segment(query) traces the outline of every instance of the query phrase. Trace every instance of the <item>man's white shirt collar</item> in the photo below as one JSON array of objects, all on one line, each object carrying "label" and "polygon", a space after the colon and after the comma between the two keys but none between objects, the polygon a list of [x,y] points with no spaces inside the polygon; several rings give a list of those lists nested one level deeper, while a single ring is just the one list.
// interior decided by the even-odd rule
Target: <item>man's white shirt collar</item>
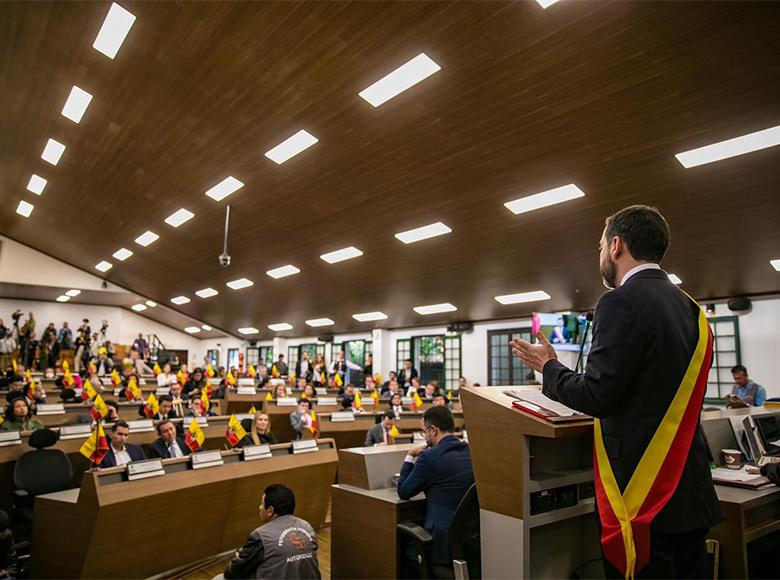
[{"label": "man's white shirt collar", "polygon": [[626,273],[623,277],[620,283],[620,286],[624,285],[628,280],[630,278],[637,273],[644,270],[655,269],[660,270],[661,268],[659,264],[655,263],[643,263],[633,268]]}]

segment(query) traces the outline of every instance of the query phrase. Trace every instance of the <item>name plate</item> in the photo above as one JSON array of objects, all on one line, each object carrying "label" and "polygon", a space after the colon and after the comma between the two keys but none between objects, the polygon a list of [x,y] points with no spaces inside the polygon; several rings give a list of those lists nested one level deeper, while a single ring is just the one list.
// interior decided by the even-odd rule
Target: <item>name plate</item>
[{"label": "name plate", "polygon": [[123,387],[113,388],[113,396],[120,396],[120,395],[124,389]]},{"label": "name plate", "polygon": [[323,396],[327,396],[327,388],[317,387],[315,389],[315,393],[316,393],[318,397]]},{"label": "name plate", "polygon": [[64,425],[60,427],[59,436],[60,440],[83,438],[90,435],[92,432],[92,425],[88,424],[78,424],[74,425]]},{"label": "name plate", "polygon": [[257,391],[255,387],[253,386],[238,386],[237,389],[237,394],[240,395],[256,395]]},{"label": "name plate", "polygon": [[8,432],[0,432],[0,447],[7,446],[15,445],[19,445],[22,443],[20,431],[12,431]]},{"label": "name plate", "polygon": [[165,472],[160,458],[146,460],[136,461],[127,464],[126,469],[129,481],[165,475]]},{"label": "name plate", "polygon": [[365,397],[361,396],[361,402],[362,406],[374,406],[375,402],[373,398],[369,397]]},{"label": "name plate", "polygon": [[191,454],[191,460],[193,469],[198,469],[224,465],[220,450],[209,450],[207,451],[202,451]]},{"label": "name plate", "polygon": [[83,389],[81,388],[76,388],[75,390],[74,388],[75,396],[76,398],[80,398],[83,391]]},{"label": "name plate", "polygon": [[254,387],[254,379],[251,377],[243,377],[237,379],[237,386],[241,387],[242,386]]},{"label": "name plate", "polygon": [[410,397],[401,397],[401,404],[406,405],[411,405],[412,403],[412,398]]},{"label": "name plate", "polygon": [[62,403],[54,403],[46,405],[40,404],[35,408],[38,410],[37,415],[62,415],[65,411],[65,405]]},{"label": "name plate", "polygon": [[270,378],[268,382],[269,386],[274,387],[280,384],[285,384],[285,383],[284,379],[278,378]]},{"label": "name plate", "polygon": [[138,382],[139,386],[146,386],[147,384],[146,378],[142,377],[141,377]]},{"label": "name plate", "polygon": [[277,406],[297,406],[298,400],[294,397],[279,397],[276,402]]},{"label": "name plate", "polygon": [[313,452],[319,451],[317,441],[312,439],[313,440],[300,440],[292,442],[292,446],[293,454],[297,454]]},{"label": "name plate", "polygon": [[170,387],[158,387],[155,392],[156,396],[170,395]]},{"label": "name plate", "polygon": [[155,430],[155,427],[152,419],[143,419],[139,420],[127,421],[130,433],[151,432]]},{"label": "name plate", "polygon": [[416,444],[419,443],[423,443],[425,442],[424,433],[422,432],[414,432],[413,434],[413,438],[412,442]]},{"label": "name plate", "polygon": [[269,444],[263,444],[259,445],[255,445],[247,446],[242,449],[244,461],[249,461],[261,459],[271,458],[272,456]]},{"label": "name plate", "polygon": [[218,386],[220,383],[222,379],[218,377],[212,377],[208,379],[209,384],[213,386]]},{"label": "name plate", "polygon": [[238,413],[234,415],[237,419],[239,421],[246,419],[254,420],[254,415],[249,413]]},{"label": "name plate", "polygon": [[340,412],[333,412],[330,417],[331,422],[340,422],[355,421],[355,417],[353,411],[344,411]]},{"label": "name plate", "polygon": [[203,416],[198,417],[183,417],[183,425],[185,428],[190,426],[194,418],[197,422],[201,428],[208,427],[208,422],[207,417]]},{"label": "name plate", "polygon": [[338,404],[337,398],[335,397],[318,397],[318,405],[321,406],[328,406],[326,405],[334,406]]}]

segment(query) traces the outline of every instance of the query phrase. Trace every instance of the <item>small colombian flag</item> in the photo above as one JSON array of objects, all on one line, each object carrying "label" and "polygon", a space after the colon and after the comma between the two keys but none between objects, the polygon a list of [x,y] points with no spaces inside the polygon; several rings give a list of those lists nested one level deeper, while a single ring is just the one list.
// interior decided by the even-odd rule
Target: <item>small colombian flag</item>
[{"label": "small colombian flag", "polygon": [[79,452],[91,462],[95,464],[100,464],[109,450],[109,445],[102,426],[99,422],[96,426],[96,431],[89,436],[82,445]]},{"label": "small colombian flag", "polygon": [[200,426],[194,417],[193,420],[189,428],[185,437],[185,441],[187,445],[193,453],[199,450],[205,441],[205,436]]},{"label": "small colombian flag", "polygon": [[159,410],[159,404],[157,399],[154,393],[151,393],[148,398],[143,408],[144,415],[148,418],[151,418],[158,414]]},{"label": "small colombian flag", "polygon": [[240,421],[233,415],[231,415],[226,432],[226,437],[231,447],[235,447],[247,434]]}]

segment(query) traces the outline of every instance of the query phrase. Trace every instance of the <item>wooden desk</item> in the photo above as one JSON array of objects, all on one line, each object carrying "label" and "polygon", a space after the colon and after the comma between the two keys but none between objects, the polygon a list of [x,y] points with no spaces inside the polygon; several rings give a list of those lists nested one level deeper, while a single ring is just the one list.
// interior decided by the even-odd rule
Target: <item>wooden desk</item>
[{"label": "wooden desk", "polygon": [[[331,486],[336,479],[337,453],[333,440],[319,440],[319,452],[291,455],[289,443],[272,446],[274,457],[248,462],[240,461],[238,452],[222,452],[225,465],[194,471],[189,469],[189,458],[164,460],[166,475],[134,481],[125,481],[123,467],[84,473],[81,489],[40,496],[35,501],[35,522],[32,541],[31,578],[130,578],[147,577],[242,545],[248,535],[258,524],[258,507],[263,489],[271,483],[283,482],[296,492],[296,514],[315,526],[325,523]],[[175,549],[161,549],[165,546],[175,546]]]}]

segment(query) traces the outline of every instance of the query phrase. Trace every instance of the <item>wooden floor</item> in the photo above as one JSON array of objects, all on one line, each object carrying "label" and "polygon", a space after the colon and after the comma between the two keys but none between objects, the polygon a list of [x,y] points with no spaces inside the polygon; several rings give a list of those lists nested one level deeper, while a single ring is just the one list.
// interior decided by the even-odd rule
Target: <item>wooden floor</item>
[{"label": "wooden floor", "polygon": [[[323,580],[330,580],[331,574],[331,528],[328,523],[324,526],[316,529],[318,545],[318,558],[321,574]],[[222,573],[230,558],[228,557],[211,563],[199,569],[174,577],[186,580],[210,580],[215,576]]]}]

